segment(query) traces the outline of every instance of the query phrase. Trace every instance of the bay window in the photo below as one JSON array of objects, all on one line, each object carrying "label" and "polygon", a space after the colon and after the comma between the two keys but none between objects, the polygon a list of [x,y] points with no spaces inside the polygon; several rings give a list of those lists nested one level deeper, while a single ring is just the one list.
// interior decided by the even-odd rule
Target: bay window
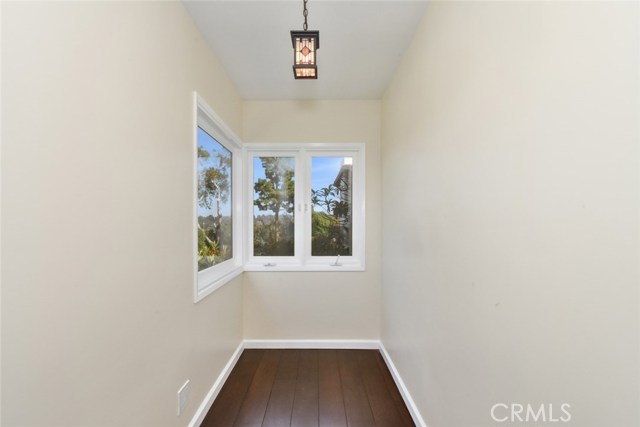
[{"label": "bay window", "polygon": [[197,302],[244,271],[363,271],[365,267],[365,150],[363,144],[243,144],[212,110],[200,96],[194,93],[193,150],[193,248],[194,298]]}]

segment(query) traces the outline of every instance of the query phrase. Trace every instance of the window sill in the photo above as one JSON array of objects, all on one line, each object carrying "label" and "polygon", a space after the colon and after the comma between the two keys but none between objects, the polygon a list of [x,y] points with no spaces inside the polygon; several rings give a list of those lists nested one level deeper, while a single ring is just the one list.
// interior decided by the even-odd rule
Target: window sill
[{"label": "window sill", "polygon": [[232,280],[239,276],[244,270],[242,266],[238,266],[222,275],[217,277],[215,280],[200,289],[197,290],[194,296],[194,304],[200,301],[215,291],[219,289]]},{"label": "window sill", "polygon": [[342,265],[333,265],[322,263],[313,263],[304,265],[296,264],[286,264],[267,266],[262,263],[251,263],[236,267],[223,275],[217,278],[205,287],[199,289],[194,297],[194,303],[199,302],[207,296],[219,289],[237,277],[244,272],[362,272],[366,271],[365,266],[360,263],[342,263]]},{"label": "window sill", "polygon": [[294,265],[278,264],[267,266],[263,263],[257,264],[245,264],[244,271],[251,272],[330,272],[361,272],[366,271],[365,266],[359,263],[343,263],[342,265],[318,264]]}]

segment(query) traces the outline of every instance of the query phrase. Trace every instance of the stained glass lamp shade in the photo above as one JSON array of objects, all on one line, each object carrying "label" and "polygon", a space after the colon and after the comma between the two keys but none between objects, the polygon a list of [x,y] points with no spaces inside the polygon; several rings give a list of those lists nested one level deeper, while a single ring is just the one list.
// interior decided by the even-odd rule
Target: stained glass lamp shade
[{"label": "stained glass lamp shade", "polygon": [[294,52],[294,61],[293,70],[295,79],[317,79],[318,75],[316,61],[316,52],[319,47],[319,31],[291,31],[291,35]]}]

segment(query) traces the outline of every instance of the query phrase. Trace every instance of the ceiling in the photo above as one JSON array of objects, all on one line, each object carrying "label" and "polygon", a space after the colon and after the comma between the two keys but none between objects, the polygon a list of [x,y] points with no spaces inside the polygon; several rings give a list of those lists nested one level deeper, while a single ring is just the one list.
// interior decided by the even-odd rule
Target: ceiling
[{"label": "ceiling", "polygon": [[308,0],[308,30],[320,30],[320,47],[318,51],[318,80],[294,80],[292,71],[293,53],[289,30],[301,30],[303,22],[303,0],[219,1],[183,0],[185,7],[234,82],[242,98],[249,100],[272,99],[380,99],[399,61],[411,40],[424,13],[427,4],[423,1]]}]

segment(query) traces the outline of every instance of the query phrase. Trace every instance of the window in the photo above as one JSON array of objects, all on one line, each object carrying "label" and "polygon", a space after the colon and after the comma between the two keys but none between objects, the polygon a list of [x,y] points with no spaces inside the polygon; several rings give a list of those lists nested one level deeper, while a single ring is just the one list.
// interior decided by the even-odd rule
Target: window
[{"label": "window", "polygon": [[195,104],[194,169],[195,173],[194,184],[194,242],[195,297],[196,302],[234,277],[242,271],[240,244],[241,221],[238,212],[241,198],[236,183],[240,183],[241,153],[239,141],[233,134],[212,111],[201,98],[195,95]]},{"label": "window", "polygon": [[295,236],[295,157],[255,156],[253,160],[253,228],[254,233],[253,246],[253,255],[258,256],[294,256]]},{"label": "window", "polygon": [[269,145],[265,144],[246,144],[247,190],[248,221],[245,269],[255,271],[277,270],[282,271],[310,270],[315,271],[353,271],[364,270],[364,146],[360,144]]},{"label": "window", "polygon": [[197,169],[198,178],[197,183],[197,212],[198,254],[198,272],[231,259],[233,254],[232,223],[232,167],[233,159],[232,152],[216,140],[202,128],[198,126]]},{"label": "window", "polygon": [[352,175],[353,157],[311,157],[311,256],[352,256],[352,224],[353,205],[352,194],[353,182]]}]

